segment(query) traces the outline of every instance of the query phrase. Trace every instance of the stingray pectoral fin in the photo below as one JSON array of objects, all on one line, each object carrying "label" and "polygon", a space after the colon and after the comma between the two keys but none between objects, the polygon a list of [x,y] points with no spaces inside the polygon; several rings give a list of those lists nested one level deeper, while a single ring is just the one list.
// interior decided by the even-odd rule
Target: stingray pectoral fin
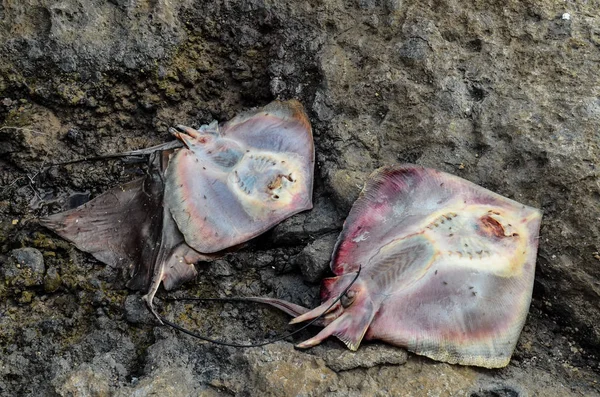
[{"label": "stingray pectoral fin", "polygon": [[334,336],[341,340],[350,350],[355,351],[357,350],[375,315],[374,304],[369,300],[365,300],[355,307],[354,305],[348,310],[347,310],[327,326],[314,337],[303,342],[297,345],[298,348],[309,348],[319,344],[325,339],[330,336]]},{"label": "stingray pectoral fin", "polygon": [[[79,249],[89,253],[102,262],[113,267],[125,265],[135,268],[139,268],[142,254],[141,241],[152,240],[152,235],[161,224],[155,224],[157,219],[154,214],[160,214],[160,196],[153,195],[144,188],[145,178],[141,178],[114,188],[104,193],[78,208],[49,216],[40,220],[40,224],[53,231],[65,239],[73,243]],[[144,285],[141,280],[138,285]]]},{"label": "stingray pectoral fin", "polygon": [[302,105],[296,100],[284,101],[274,101],[261,108],[240,114],[230,121],[224,124],[221,130],[222,135],[238,141],[250,147],[275,152],[290,152],[295,153],[307,159],[314,161],[314,149],[311,125]]}]

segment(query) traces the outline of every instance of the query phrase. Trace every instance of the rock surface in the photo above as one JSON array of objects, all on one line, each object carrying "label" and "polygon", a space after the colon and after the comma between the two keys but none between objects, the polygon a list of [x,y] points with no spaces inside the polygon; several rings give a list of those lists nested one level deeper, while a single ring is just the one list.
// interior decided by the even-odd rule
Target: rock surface
[{"label": "rock surface", "polygon": [[[381,0],[320,1],[260,0],[224,1],[24,0],[0,4],[0,368],[0,396],[77,395],[254,395],[553,396],[600,396],[600,108],[600,11],[594,2],[444,0],[440,2]],[[151,146],[171,139],[166,128],[175,124],[193,125],[226,120],[241,110],[277,99],[297,98],[305,105],[313,125],[317,158],[314,210],[293,217],[214,265],[198,264],[199,278],[174,293],[181,296],[269,295],[312,307],[318,303],[318,285],[313,283],[325,263],[325,243],[341,229],[344,218],[371,171],[388,163],[411,162],[449,172],[544,211],[534,295],[529,318],[509,367],[492,371],[436,363],[381,344],[364,344],[357,353],[347,352],[333,339],[315,350],[297,351],[291,346],[319,331],[312,328],[284,342],[243,350],[206,344],[156,325],[126,288],[127,270],[104,266],[37,225],[35,218],[63,209],[144,173],[144,165],[113,160],[93,161],[49,167],[54,163]],[[271,338],[286,330],[287,316],[257,305],[168,301],[163,290],[157,297],[158,310],[181,324],[220,339],[247,343]],[[297,258],[307,254],[319,264],[301,272]],[[25,267],[16,267],[22,254],[33,260]]]},{"label": "rock surface", "polygon": [[310,282],[317,283],[321,280],[329,268],[331,257],[338,237],[338,233],[332,233],[321,237],[306,246],[293,260],[299,267],[302,274],[305,279]]}]

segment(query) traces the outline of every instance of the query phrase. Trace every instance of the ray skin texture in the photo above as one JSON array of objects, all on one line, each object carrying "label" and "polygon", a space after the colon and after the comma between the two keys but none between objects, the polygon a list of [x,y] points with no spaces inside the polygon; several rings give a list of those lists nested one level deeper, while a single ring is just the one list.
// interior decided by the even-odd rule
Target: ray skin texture
[{"label": "ray skin texture", "polygon": [[296,100],[283,102],[275,101],[261,108],[241,114],[221,126],[214,122],[197,130],[182,125],[170,131],[185,145],[181,149],[156,152],[151,158],[150,170],[147,176],[113,188],[80,207],[41,219],[40,223],[109,266],[125,266],[131,269],[131,277],[127,287],[145,292],[144,299],[149,309],[158,318],[152,304],[153,298],[161,283],[169,291],[198,275],[193,264],[200,260],[211,260],[225,250],[232,249],[264,232],[288,217],[312,207],[314,152],[311,126],[301,104]]},{"label": "ray skin texture", "polygon": [[[357,350],[362,340],[381,340],[439,361],[492,368],[504,367],[508,364],[524,324],[531,300],[541,215],[540,211],[499,195],[458,177],[435,170],[412,165],[401,165],[381,168],[372,174],[346,220],[332,257],[331,267],[335,277],[323,279],[321,293],[322,305],[312,310],[277,299],[258,298],[294,316],[293,324],[325,315],[318,323],[325,328],[316,336],[300,344],[301,348],[313,347],[332,335],[340,339],[352,350]],[[333,308],[327,309],[355,277],[360,265],[360,277]]]}]

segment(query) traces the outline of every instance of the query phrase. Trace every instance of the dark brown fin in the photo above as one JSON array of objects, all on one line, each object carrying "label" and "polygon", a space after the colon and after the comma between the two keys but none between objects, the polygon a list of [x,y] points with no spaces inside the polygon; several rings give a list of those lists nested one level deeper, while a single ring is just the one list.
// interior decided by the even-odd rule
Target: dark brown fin
[{"label": "dark brown fin", "polygon": [[110,266],[126,266],[131,270],[132,278],[127,284],[128,288],[145,291],[144,298],[150,310],[156,315],[152,306],[152,300],[162,281],[167,289],[172,289],[195,277],[197,273],[193,265],[196,261],[209,258],[198,253],[185,244],[183,237],[177,228],[168,208],[162,206],[164,186],[162,173],[168,160],[168,153],[164,153],[152,160],[152,172],[147,176],[114,188],[78,208],[41,219],[40,223],[74,244],[78,249],[90,253],[97,259]]},{"label": "dark brown fin", "polygon": [[127,266],[135,276],[131,283],[131,287],[137,289],[146,289],[150,283],[151,269],[144,265],[149,252],[153,251],[162,226],[161,214],[162,210],[162,183],[160,179],[149,181],[144,177],[114,188],[106,192],[80,207],[41,219],[40,223],[72,243],[79,249],[91,254],[100,261],[112,267]]}]

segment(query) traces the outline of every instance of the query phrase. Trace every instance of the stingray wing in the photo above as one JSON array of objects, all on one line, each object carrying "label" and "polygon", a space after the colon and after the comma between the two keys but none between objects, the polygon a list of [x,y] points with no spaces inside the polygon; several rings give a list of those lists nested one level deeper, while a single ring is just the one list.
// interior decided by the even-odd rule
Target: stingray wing
[{"label": "stingray wing", "polygon": [[165,202],[189,246],[203,253],[213,253],[246,241],[264,232],[289,216],[312,207],[312,194],[314,159],[314,150],[310,125],[301,105],[296,101],[272,103],[263,108],[238,116],[220,128],[215,125],[205,126],[198,131],[185,127],[179,127],[182,132],[176,134],[188,146],[173,156],[166,173]]},{"label": "stingray wing", "polygon": [[354,271],[361,263],[368,290],[384,296],[366,335],[370,339],[381,339],[434,359],[448,362],[497,368],[507,364],[524,323],[531,298],[541,215],[540,211],[501,196],[453,175],[412,165],[378,169],[370,178],[346,221],[332,260],[332,269],[338,275]]},{"label": "stingray wing", "polygon": [[149,304],[162,280],[166,289],[171,289],[196,276],[196,271],[191,264],[200,259],[200,255],[186,245],[169,212],[164,210],[162,202],[164,185],[158,170],[149,175],[116,187],[102,194],[80,207],[41,219],[40,223],[72,243],[79,249],[91,254],[100,261],[112,267],[124,266],[130,269],[132,277],[128,284],[129,289],[148,291]]},{"label": "stingray wing", "polygon": [[112,267],[127,266],[138,275],[135,284],[141,287],[147,285],[149,274],[138,268],[143,259],[145,248],[151,248],[161,227],[160,206],[160,198],[152,194],[144,195],[143,188],[146,178],[140,178],[128,183],[115,187],[83,205],[74,209],[49,216],[40,220],[41,224],[77,246],[81,250],[91,254],[100,261]]}]

